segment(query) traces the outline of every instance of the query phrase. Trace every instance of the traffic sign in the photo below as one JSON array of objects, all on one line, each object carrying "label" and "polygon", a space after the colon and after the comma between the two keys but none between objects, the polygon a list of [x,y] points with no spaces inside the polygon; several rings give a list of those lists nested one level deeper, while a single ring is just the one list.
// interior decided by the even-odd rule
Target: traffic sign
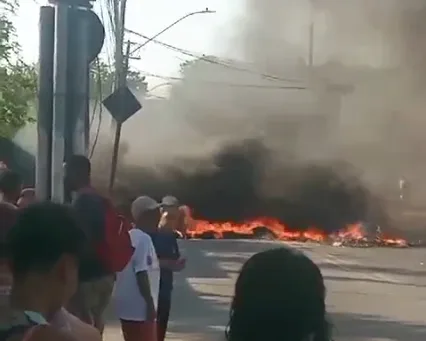
[{"label": "traffic sign", "polygon": [[143,107],[127,86],[124,87],[122,87],[115,91],[105,99],[104,98],[103,104],[113,117],[118,123],[123,123],[141,109]]}]

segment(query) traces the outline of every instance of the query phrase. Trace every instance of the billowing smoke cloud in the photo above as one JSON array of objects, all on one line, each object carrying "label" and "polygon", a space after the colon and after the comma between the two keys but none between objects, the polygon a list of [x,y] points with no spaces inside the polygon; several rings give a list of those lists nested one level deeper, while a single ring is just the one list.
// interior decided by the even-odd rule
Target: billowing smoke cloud
[{"label": "billowing smoke cloud", "polygon": [[260,140],[251,139],[224,145],[211,157],[204,160],[182,160],[175,162],[173,166],[165,165],[156,171],[138,166],[123,168],[118,186],[117,197],[121,197],[123,206],[128,206],[131,200],[142,193],[159,199],[163,196],[172,193],[192,208],[194,217],[211,221],[223,221],[242,222],[252,218],[265,217],[275,217],[286,223],[291,229],[300,230],[315,226],[329,232],[343,228],[346,224],[372,218],[368,209],[371,198],[357,177],[357,172],[352,166],[341,163],[328,163],[318,164],[306,163],[297,165],[293,162],[278,162]]},{"label": "billowing smoke cloud", "polygon": [[[240,56],[239,60],[207,57],[189,64],[182,69],[183,81],[177,82],[171,87],[169,100],[147,100],[142,114],[129,120],[123,131],[124,138],[117,185],[117,195],[127,202],[142,192],[158,197],[172,192],[193,207],[198,217],[214,220],[240,220],[261,215],[271,215],[298,227],[317,225],[329,230],[371,215],[372,198],[371,192],[394,195],[398,177],[403,175],[411,181],[418,181],[414,187],[422,195],[426,193],[421,180],[426,171],[424,156],[426,117],[423,113],[424,107],[426,45],[426,0],[314,0],[310,1],[294,0],[246,0],[242,16],[234,21],[234,40],[227,42],[232,49],[228,56]],[[94,160],[98,182],[106,182],[110,149],[105,144],[108,128],[104,134]],[[312,18],[314,22],[314,68],[307,67],[309,49],[309,26]]]}]

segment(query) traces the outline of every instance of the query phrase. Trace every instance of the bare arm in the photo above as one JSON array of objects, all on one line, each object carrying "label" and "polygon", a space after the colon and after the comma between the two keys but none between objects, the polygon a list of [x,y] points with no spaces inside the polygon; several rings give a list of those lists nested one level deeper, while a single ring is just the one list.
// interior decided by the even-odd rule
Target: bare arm
[{"label": "bare arm", "polygon": [[141,271],[136,274],[136,275],[138,286],[139,291],[142,296],[147,303],[148,306],[154,306],[154,302],[152,296],[151,290],[150,283],[147,271]]}]

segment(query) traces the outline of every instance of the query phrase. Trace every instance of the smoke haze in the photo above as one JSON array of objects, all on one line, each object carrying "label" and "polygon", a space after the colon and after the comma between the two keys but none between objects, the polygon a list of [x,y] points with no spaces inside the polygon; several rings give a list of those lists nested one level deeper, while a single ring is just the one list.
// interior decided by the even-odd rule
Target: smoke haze
[{"label": "smoke haze", "polygon": [[[426,0],[306,0],[246,0],[242,15],[234,20],[235,37],[228,45],[232,56],[243,56],[238,60],[209,58],[189,63],[181,69],[183,80],[172,84],[169,100],[146,100],[144,113],[127,122],[124,131],[124,143],[128,146],[119,170],[119,186],[121,195],[128,197],[143,193],[159,196],[170,193],[176,194],[193,207],[198,216],[214,220],[239,220],[257,215],[273,215],[299,226],[320,225],[327,229],[334,229],[346,222],[367,218],[373,204],[377,207],[377,196],[387,199],[397,197],[397,181],[401,175],[415,183],[418,199],[424,198],[423,177],[426,167],[423,161],[426,138],[423,132],[426,120],[423,110],[424,106],[426,45]],[[313,68],[307,65],[309,50],[309,30],[311,17],[314,23]]]}]

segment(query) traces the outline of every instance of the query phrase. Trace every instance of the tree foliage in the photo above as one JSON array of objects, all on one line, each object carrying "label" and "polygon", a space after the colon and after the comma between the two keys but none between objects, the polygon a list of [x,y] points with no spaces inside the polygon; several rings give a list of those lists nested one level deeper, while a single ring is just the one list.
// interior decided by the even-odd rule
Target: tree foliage
[{"label": "tree foliage", "polygon": [[27,123],[34,120],[29,111],[29,105],[34,99],[37,81],[35,69],[33,65],[26,64],[21,58],[20,47],[16,39],[15,28],[12,20],[18,8],[18,0],[0,0],[0,136],[6,137],[10,137]]},{"label": "tree foliage", "polygon": [[[114,68],[109,65],[101,60],[97,60],[91,65],[90,76],[90,90],[93,97],[98,97],[100,93],[102,98],[104,98],[112,93],[114,85],[115,80],[115,76]],[[139,92],[146,92],[146,87],[145,76],[138,72],[133,70],[129,70],[127,76],[127,83],[128,87],[134,91]]]}]

